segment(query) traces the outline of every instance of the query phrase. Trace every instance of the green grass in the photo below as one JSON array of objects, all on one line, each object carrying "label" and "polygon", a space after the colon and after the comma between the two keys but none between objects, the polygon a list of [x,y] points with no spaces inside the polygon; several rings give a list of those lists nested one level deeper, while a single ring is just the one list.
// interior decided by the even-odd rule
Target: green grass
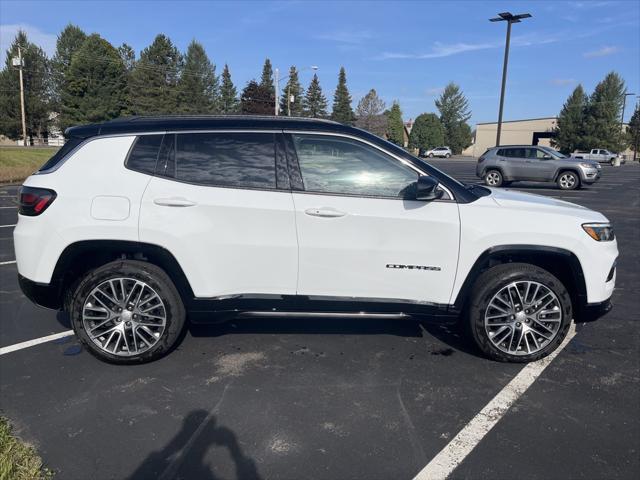
[{"label": "green grass", "polygon": [[19,440],[11,434],[11,428],[6,419],[0,417],[0,480],[40,480],[51,479],[54,473],[43,467],[42,461],[33,447]]},{"label": "green grass", "polygon": [[0,183],[13,183],[22,181],[42,166],[58,149],[53,147],[0,147]]}]

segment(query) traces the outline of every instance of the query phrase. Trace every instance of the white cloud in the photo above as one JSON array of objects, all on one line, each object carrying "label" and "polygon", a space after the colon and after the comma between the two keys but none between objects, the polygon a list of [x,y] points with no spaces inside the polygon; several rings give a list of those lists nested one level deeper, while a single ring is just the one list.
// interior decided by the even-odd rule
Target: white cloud
[{"label": "white cloud", "polygon": [[322,40],[332,41],[338,43],[354,45],[360,45],[367,41],[373,37],[372,33],[366,30],[346,30],[344,31],[336,31],[315,35],[314,38]]},{"label": "white cloud", "polygon": [[620,50],[619,47],[611,46],[604,46],[602,48],[584,53],[583,56],[586,58],[590,58],[606,56],[611,55],[616,53]]},{"label": "white cloud", "polygon": [[9,49],[19,30],[23,30],[27,35],[28,40],[43,49],[46,54],[50,57],[54,54],[57,37],[56,35],[43,32],[39,28],[26,24],[2,24],[0,27],[0,65],[4,65],[6,54],[6,50]]},{"label": "white cloud", "polygon": [[444,90],[445,87],[431,87],[433,88],[428,88],[425,92],[427,96],[435,96],[441,94]]},{"label": "white cloud", "polygon": [[444,44],[436,42],[429,52],[421,53],[383,52],[378,58],[383,60],[390,59],[425,59],[446,57],[466,52],[491,48],[495,48],[497,45],[490,43],[480,43],[476,44],[466,43]]},{"label": "white cloud", "polygon": [[557,86],[561,86],[572,85],[578,82],[575,79],[571,78],[555,78],[550,80],[550,83]]}]

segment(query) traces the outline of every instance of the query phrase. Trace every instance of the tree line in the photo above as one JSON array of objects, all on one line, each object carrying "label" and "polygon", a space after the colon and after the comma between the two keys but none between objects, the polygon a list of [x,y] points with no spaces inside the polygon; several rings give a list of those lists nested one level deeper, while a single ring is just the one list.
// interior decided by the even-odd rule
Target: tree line
[{"label": "tree line", "polygon": [[[5,65],[0,74],[0,133],[14,139],[21,138],[21,120],[18,69],[12,63],[21,48],[26,102],[27,133],[29,137],[43,137],[54,126],[64,131],[68,126],[103,121],[129,115],[196,114],[274,114],[276,98],[273,68],[269,59],[265,59],[260,78],[250,80],[240,92],[233,83],[229,66],[225,64],[220,74],[202,46],[194,39],[183,54],[166,35],[160,34],[137,57],[133,48],[125,43],[116,48],[98,34],[87,34],[78,27],[70,24],[59,34],[54,55],[50,60],[40,47],[30,42],[25,32],[20,31],[7,51]],[[331,111],[317,74],[313,75],[306,89],[301,85],[297,66],[290,66],[280,100],[279,109],[281,115],[327,118],[350,125],[354,125],[380,135],[401,146],[405,144],[403,119],[399,103],[395,100],[389,110],[373,89],[360,100],[354,112],[344,67],[340,69]],[[428,114],[419,115],[413,128],[418,127],[409,142],[412,148],[426,149],[447,143],[457,152],[470,144],[470,129],[466,123],[470,116],[467,102],[457,86],[451,84],[436,103],[440,113],[436,123]]]},{"label": "tree line", "polygon": [[622,111],[626,90],[625,84],[622,78],[615,72],[609,72],[602,81],[597,84],[593,92],[588,96],[581,83],[575,88],[564,104],[558,116],[553,143],[561,151],[565,153],[571,153],[577,150],[590,150],[596,148],[603,148],[615,152],[620,152],[628,145],[634,146],[638,144],[640,114],[637,104],[628,129],[625,133],[622,127]]}]

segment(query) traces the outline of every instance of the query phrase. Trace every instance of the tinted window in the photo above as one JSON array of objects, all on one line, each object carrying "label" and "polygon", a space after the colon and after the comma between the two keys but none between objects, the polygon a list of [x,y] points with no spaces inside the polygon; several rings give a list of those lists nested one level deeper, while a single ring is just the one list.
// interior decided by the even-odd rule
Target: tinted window
[{"label": "tinted window", "polygon": [[176,134],[175,157],[175,173],[171,172],[170,163],[166,174],[179,180],[215,186],[270,188],[276,187],[274,134],[266,133],[194,133],[194,134]]},{"label": "tinted window", "polygon": [[154,174],[156,169],[156,164],[161,143],[162,143],[163,135],[146,135],[137,137],[134,145],[129,154],[126,164],[128,168],[141,172],[150,174]]},{"label": "tinted window", "polygon": [[372,147],[348,138],[314,135],[293,135],[294,142],[306,191],[367,196],[374,196],[410,198],[414,190],[418,175],[415,171],[395,159]]},{"label": "tinted window", "polygon": [[43,171],[48,170],[54,167],[59,163],[76,147],[82,143],[82,139],[76,138],[71,138],[58,150],[56,152],[38,171]]},{"label": "tinted window", "polygon": [[504,156],[512,158],[525,158],[526,156],[525,148],[506,148],[508,149],[504,149]]}]

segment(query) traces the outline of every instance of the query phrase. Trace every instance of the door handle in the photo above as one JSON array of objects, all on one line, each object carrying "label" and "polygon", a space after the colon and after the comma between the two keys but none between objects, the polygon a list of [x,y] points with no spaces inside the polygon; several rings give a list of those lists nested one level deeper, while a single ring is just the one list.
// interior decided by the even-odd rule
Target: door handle
[{"label": "door handle", "polygon": [[305,210],[305,214],[312,216],[322,217],[327,218],[336,218],[345,216],[346,212],[339,211],[330,207],[321,207],[317,208],[309,208]]},{"label": "door handle", "polygon": [[186,207],[195,206],[196,202],[191,201],[187,199],[180,197],[173,197],[169,198],[158,198],[154,199],[153,203],[160,206],[181,207]]}]

